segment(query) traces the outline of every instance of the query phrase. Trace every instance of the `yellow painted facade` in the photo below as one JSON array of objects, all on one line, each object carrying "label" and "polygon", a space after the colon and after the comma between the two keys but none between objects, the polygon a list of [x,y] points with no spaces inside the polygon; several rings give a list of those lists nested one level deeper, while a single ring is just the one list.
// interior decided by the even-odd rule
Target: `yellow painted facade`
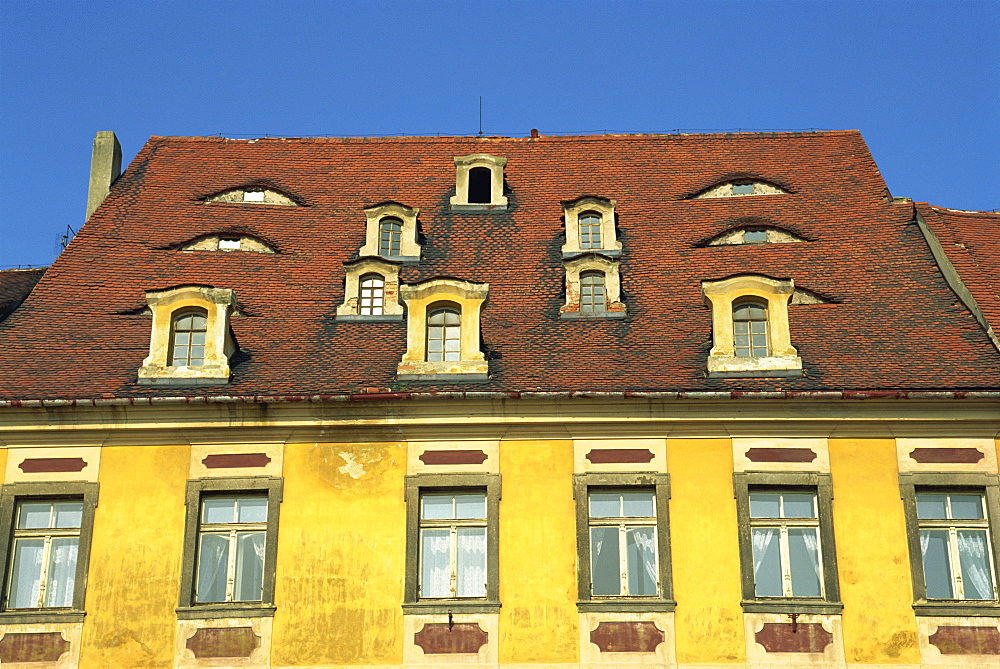
[{"label": "yellow painted facade", "polygon": [[[978,666],[984,656],[942,657],[927,640],[936,628],[915,614],[905,513],[900,491],[901,458],[912,446],[885,435],[885,426],[906,418],[906,408],[878,423],[856,422],[854,430],[880,436],[833,437],[845,420],[779,418],[782,407],[754,407],[753,420],[738,422],[696,408],[578,406],[574,424],[566,423],[567,407],[543,402],[481,405],[459,425],[445,412],[447,401],[410,407],[386,405],[246,408],[189,407],[183,415],[170,409],[95,411],[85,416],[28,410],[4,424],[0,471],[22,471],[4,464],[9,452],[24,460],[33,452],[93,458],[96,428],[103,430],[84,619],[75,624],[0,622],[5,631],[60,630],[78,660],[37,665],[99,667],[465,667],[535,668],[796,666],[785,652],[771,659],[755,637],[765,625],[791,625],[788,614],[748,612],[742,603],[741,546],[734,474],[818,473],[833,481],[832,519],[842,612],[806,616],[796,624],[822,625],[832,644],[826,652],[797,654],[803,667]],[[454,624],[478,625],[489,637],[480,653],[425,654],[414,640],[427,623],[447,627],[448,612],[419,615],[403,609],[407,569],[407,477],[432,477],[452,470],[470,474],[499,474],[499,611],[454,614]],[[189,619],[177,613],[184,559],[186,489],[191,481],[228,475],[208,465],[213,454],[267,454],[266,477],[282,480],[274,581],[274,616]],[[578,603],[579,561],[574,476],[627,475],[653,472],[669,476],[669,538],[674,610],[589,612]],[[953,431],[951,411],[920,418],[930,436],[910,438],[916,445],[942,443],[991,450],[977,467],[996,471],[995,405],[964,406],[977,438],[933,437]],[[251,659],[198,659],[189,646],[198,629],[252,628],[260,643]],[[600,625],[613,622],[653,625],[664,637],[656,652],[602,652],[590,636]],[[819,453],[813,462],[757,464],[746,456],[750,449],[797,447]],[[592,457],[603,448],[648,450],[649,463],[603,464]],[[426,453],[481,453],[484,463],[436,464]],[[983,626],[993,619],[964,617],[954,624]],[[34,483],[70,474],[31,474]],[[242,466],[229,473],[253,477],[253,467]],[[932,466],[911,462],[905,466],[926,472]],[[54,421],[54,428],[39,429],[41,421]]]}]

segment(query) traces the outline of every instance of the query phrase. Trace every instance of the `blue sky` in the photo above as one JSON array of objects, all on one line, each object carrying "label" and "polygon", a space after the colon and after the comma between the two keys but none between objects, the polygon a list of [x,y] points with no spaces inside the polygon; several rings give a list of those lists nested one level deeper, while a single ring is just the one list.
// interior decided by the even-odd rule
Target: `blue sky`
[{"label": "blue sky", "polygon": [[150,135],[298,136],[321,135],[475,134],[479,128],[479,96],[483,97],[483,129],[486,134],[525,135],[534,127],[543,133],[656,132],[739,129],[861,129],[893,194],[960,209],[1000,209],[1000,4],[994,0],[866,0],[862,2],[737,0],[694,2],[419,2],[174,1],[62,2],[1,0],[0,13],[0,187],[6,198],[0,217],[0,267],[51,263],[67,225],[77,229],[83,223],[91,146],[96,130],[115,130],[128,163]]}]

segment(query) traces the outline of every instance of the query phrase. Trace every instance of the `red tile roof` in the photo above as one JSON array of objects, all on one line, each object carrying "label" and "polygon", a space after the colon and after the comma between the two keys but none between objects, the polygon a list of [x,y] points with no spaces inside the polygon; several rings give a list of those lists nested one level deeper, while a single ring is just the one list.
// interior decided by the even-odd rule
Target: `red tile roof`
[{"label": "red tile roof", "polygon": [[1,322],[21,304],[44,274],[46,268],[37,268],[33,269],[12,269],[0,271],[0,320]]},{"label": "red tile roof", "polygon": [[986,212],[962,211],[933,206],[926,203],[917,203],[916,207],[942,246],[944,251],[995,332],[1000,333],[1000,212]]},{"label": "red tile roof", "polygon": [[[976,320],[949,289],[913,219],[913,205],[893,202],[864,142],[856,130],[815,133],[509,138],[259,139],[152,137],[114,186],[110,194],[18,311],[0,327],[0,399],[206,395],[337,394],[372,387],[400,390],[531,391],[765,391],[995,389],[1000,385],[1000,358]],[[482,335],[492,374],[488,382],[469,384],[397,383],[393,375],[405,347],[406,323],[341,322],[333,318],[344,292],[343,262],[354,259],[365,238],[364,208],[390,199],[421,210],[422,261],[400,272],[404,283],[446,275],[491,285],[482,316]],[[745,272],[794,279],[797,286],[834,299],[834,303],[790,306],[791,337],[807,372],[801,379],[706,379],[704,371],[711,342],[711,315],[703,303],[700,282]],[[148,351],[151,317],[140,313],[145,292],[187,282],[235,289],[242,311],[231,324],[243,351],[233,361],[233,380],[223,388],[153,388],[136,385],[136,372]],[[561,202],[591,194],[617,200],[625,320],[559,320],[558,310],[564,299]],[[452,213],[448,203],[456,182],[453,157],[478,152],[505,157],[510,206],[504,213]],[[698,247],[743,218],[763,219],[812,241],[802,243]],[[277,246],[278,254],[179,252],[175,244],[230,228],[249,232]],[[203,203],[204,196],[247,183],[269,183],[303,203],[303,207]],[[782,184],[791,194],[711,199],[684,199],[734,173]]]}]

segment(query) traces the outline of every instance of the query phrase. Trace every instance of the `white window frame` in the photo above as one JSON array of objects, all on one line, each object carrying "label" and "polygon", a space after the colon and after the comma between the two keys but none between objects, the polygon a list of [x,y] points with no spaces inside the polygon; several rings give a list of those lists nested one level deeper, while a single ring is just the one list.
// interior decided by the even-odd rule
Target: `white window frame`
[{"label": "white window frame", "polygon": [[[653,531],[653,542],[655,547],[659,545],[655,490],[637,487],[633,488],[592,488],[588,490],[588,511],[590,504],[590,497],[595,493],[649,492],[653,506],[652,515],[633,517],[620,516],[614,517],[595,517],[590,510],[588,516],[588,532],[595,527],[617,527],[619,558],[619,595],[597,595],[593,593],[594,548],[592,538],[590,559],[591,581],[591,597],[658,597],[661,590],[659,570],[659,551],[654,551],[654,572],[656,576],[656,592],[652,595],[634,595],[629,592],[628,577],[627,529],[639,527],[651,527]],[[624,502],[622,498],[619,503],[623,513]]]},{"label": "white window frame", "polygon": [[[237,535],[241,532],[257,532],[262,533],[266,544],[268,526],[267,521],[252,523],[204,523],[205,502],[212,499],[232,499],[235,505],[239,499],[262,499],[269,504],[267,492],[249,492],[218,495],[203,495],[200,500],[199,519],[195,573],[195,591],[194,600],[196,604],[253,603],[261,603],[262,599],[247,600],[243,599],[235,599],[237,551]],[[203,567],[202,558],[203,539],[207,535],[228,536],[228,550],[225,599],[221,601],[201,601],[198,591]],[[262,578],[269,566],[265,555],[261,565]],[[261,586],[263,592],[263,582]]]},{"label": "white window frame", "polygon": [[[779,517],[754,517],[751,512],[750,522],[751,534],[755,528],[774,528],[779,530],[779,562],[782,579],[782,598],[797,598],[792,589],[791,556],[788,535],[789,528],[815,528],[817,544],[817,567],[819,572],[820,598],[825,596],[825,585],[823,577],[823,557],[824,553],[818,513],[818,496],[816,490],[776,489],[750,489],[751,501],[754,494],[760,493],[781,495],[779,503]],[[793,518],[784,516],[784,493],[812,493],[814,516],[806,518]],[[767,598],[762,595],[756,595],[760,598]]]},{"label": "white window frame", "polygon": [[[44,605],[50,584],[49,573],[52,539],[77,537],[77,555],[78,557],[82,538],[83,515],[85,506],[83,498],[54,499],[50,498],[22,498],[15,504],[11,548],[7,567],[9,576],[7,580],[4,601],[9,604],[14,583],[13,575],[14,563],[17,552],[17,547],[20,540],[43,539],[43,546],[38,584],[38,591],[34,606],[11,608],[7,609],[14,611],[28,611],[40,609],[71,608],[72,602],[69,607],[52,607]],[[49,527],[45,528],[23,529],[18,527],[23,504],[35,504],[42,503],[54,505],[61,502],[79,504],[81,511],[80,526],[73,528],[59,528]],[[75,574],[73,574],[75,591]]]},{"label": "white window frame", "polygon": [[[458,530],[468,528],[482,528],[488,535],[488,517],[487,492],[481,488],[470,490],[429,490],[421,492],[420,497],[419,545],[418,596],[421,600],[446,599],[481,599],[486,596],[461,596],[457,595],[458,575]],[[425,562],[423,537],[424,531],[431,529],[447,529],[449,533],[449,594],[443,597],[435,597],[424,594],[423,567]],[[483,518],[426,519],[423,512],[425,498],[433,496],[451,496],[453,505],[456,505],[455,494],[471,494],[482,495],[484,512]],[[489,551],[487,550],[484,559],[485,573],[489,574]],[[484,583],[483,588],[485,594],[488,585]]]},{"label": "white window frame", "polygon": [[[986,601],[997,600],[998,596],[996,573],[996,566],[994,562],[988,513],[985,496],[982,492],[949,490],[917,490],[918,511],[917,522],[919,532],[926,530],[948,530],[948,569],[954,597],[944,599],[966,600],[957,535],[958,531],[967,529],[983,531],[986,537],[986,555],[992,582],[992,597],[987,599],[968,599],[968,601]],[[946,495],[947,519],[935,519],[919,518],[919,497],[924,494],[935,494]],[[956,495],[978,498],[983,519],[952,519],[951,500]],[[922,558],[922,566],[926,576],[926,566]]]}]

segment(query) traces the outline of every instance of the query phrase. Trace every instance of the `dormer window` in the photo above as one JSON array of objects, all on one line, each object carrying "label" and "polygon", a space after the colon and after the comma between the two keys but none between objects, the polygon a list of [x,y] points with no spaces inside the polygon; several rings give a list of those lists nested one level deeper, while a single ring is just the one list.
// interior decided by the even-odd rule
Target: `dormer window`
[{"label": "dormer window", "polygon": [[750,244],[755,243],[767,243],[767,233],[763,230],[747,230],[744,234],[744,243]]},{"label": "dormer window", "polygon": [[194,285],[189,285],[145,294],[153,318],[149,354],[138,371],[138,383],[142,385],[214,385],[227,383],[230,375],[229,358],[238,348],[230,327],[230,318],[236,301],[233,290]]},{"label": "dormer window", "polygon": [[436,305],[430,309],[427,321],[427,351],[426,358],[429,362],[452,361],[460,361],[461,351],[461,329],[460,308],[456,305],[449,304],[445,306]]},{"label": "dormer window", "polygon": [[205,198],[205,203],[236,203],[259,204],[290,206],[298,206],[297,202],[287,195],[274,189],[258,186],[247,186],[238,188],[229,189]]},{"label": "dormer window", "polygon": [[219,251],[225,251],[240,250],[241,247],[240,238],[219,238],[218,247]]},{"label": "dormer window", "polygon": [[403,226],[401,221],[395,218],[385,217],[379,223],[380,234],[379,251],[379,255],[385,257],[400,256],[402,232]]},{"label": "dormer window", "polygon": [[622,319],[626,317],[626,307],[621,301],[620,288],[619,265],[618,261],[598,254],[589,253],[563,261],[566,274],[566,302],[560,309],[559,317],[563,319],[598,318]]},{"label": "dormer window", "polygon": [[616,201],[598,197],[587,196],[562,202],[566,233],[566,242],[561,249],[563,258],[570,258],[588,252],[597,252],[609,257],[615,257],[621,254],[622,245],[616,239],[615,212]]},{"label": "dormer window", "polygon": [[745,301],[734,305],[733,310],[734,343],[736,357],[766,357],[768,353],[767,320],[767,308],[766,303],[755,301]]},{"label": "dormer window", "polygon": [[781,187],[763,180],[739,179],[719,184],[694,195],[694,199],[704,199],[781,194],[786,194],[789,192]]},{"label": "dormer window", "polygon": [[364,209],[367,220],[366,241],[359,251],[359,256],[379,256],[389,260],[407,263],[415,263],[420,260],[420,247],[417,241],[419,208],[411,208],[397,202],[389,201]]},{"label": "dormer window", "polygon": [[168,365],[175,366],[200,366],[204,364],[207,329],[207,311],[203,309],[181,311],[174,316],[171,337],[171,348],[168,358]]},{"label": "dormer window", "polygon": [[453,211],[479,212],[484,211],[501,211],[506,209],[508,201],[504,193],[504,168],[508,159],[486,154],[473,154],[454,158],[456,169],[456,186],[455,195],[451,197],[450,202]]},{"label": "dormer window", "polygon": [[403,306],[398,302],[399,273],[400,263],[386,260],[380,257],[366,257],[345,263],[345,287],[344,302],[337,307],[336,320],[341,321],[399,321],[403,319]]},{"label": "dormer window", "polygon": [[802,377],[802,361],[796,350],[791,344],[788,317],[788,304],[795,290],[792,279],[775,279],[759,275],[740,275],[721,280],[701,282],[706,305],[711,308],[713,345],[708,355],[707,370],[709,378],[756,377]]},{"label": "dormer window", "polygon": [[720,234],[706,241],[700,242],[695,246],[732,246],[754,244],[770,244],[797,243],[810,241],[787,230],[772,226],[756,223],[751,225],[741,225]]}]

